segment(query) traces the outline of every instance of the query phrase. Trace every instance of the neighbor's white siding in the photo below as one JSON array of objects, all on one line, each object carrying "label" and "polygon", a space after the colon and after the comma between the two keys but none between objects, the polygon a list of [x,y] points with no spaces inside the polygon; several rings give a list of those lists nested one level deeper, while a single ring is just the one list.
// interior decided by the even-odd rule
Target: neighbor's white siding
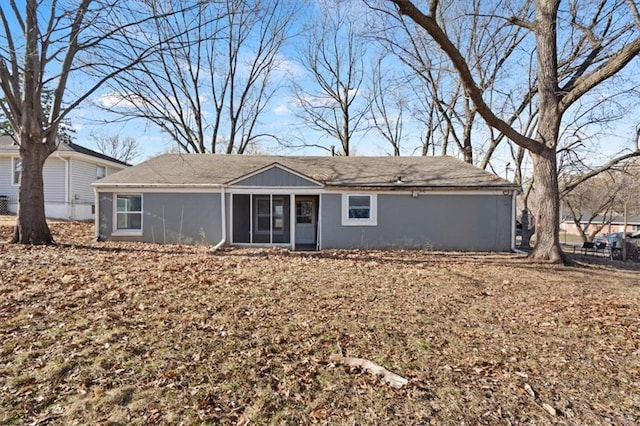
[{"label": "neighbor's white siding", "polygon": [[46,161],[43,170],[44,187],[45,199],[45,203],[51,202],[54,203],[66,203],[65,194],[65,190],[66,180],[65,182],[66,162],[58,158],[49,157]]},{"label": "neighbor's white siding", "polygon": [[12,158],[8,157],[0,157],[0,196],[5,196],[12,200],[16,200],[17,196],[18,186],[12,184]]},{"label": "neighbor's white siding", "polygon": [[71,171],[72,175],[71,182],[71,189],[70,196],[73,203],[93,204],[95,202],[93,189],[91,184],[97,180],[97,164],[86,161],[73,159],[71,161]]}]

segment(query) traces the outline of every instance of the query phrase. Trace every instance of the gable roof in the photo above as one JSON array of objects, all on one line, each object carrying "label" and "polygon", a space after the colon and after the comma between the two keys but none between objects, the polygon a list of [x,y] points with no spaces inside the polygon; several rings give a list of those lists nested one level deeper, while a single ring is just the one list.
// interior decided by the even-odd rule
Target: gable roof
[{"label": "gable roof", "polygon": [[[211,154],[164,154],[104,178],[93,185],[98,186],[208,186],[225,185],[251,174],[270,165],[276,164],[297,172],[329,187],[378,188],[384,189],[413,188],[466,189],[464,188],[517,189],[518,186],[493,174],[451,157],[356,157],[266,156]],[[403,182],[397,182],[400,176]]]},{"label": "gable roof", "polygon": [[[101,153],[95,151],[72,142],[64,142],[60,141],[56,151],[60,152],[77,153],[96,158],[101,160],[119,164],[125,166],[130,166],[130,164]],[[19,153],[19,147],[14,142],[13,138],[10,136],[0,136],[0,152]]]}]

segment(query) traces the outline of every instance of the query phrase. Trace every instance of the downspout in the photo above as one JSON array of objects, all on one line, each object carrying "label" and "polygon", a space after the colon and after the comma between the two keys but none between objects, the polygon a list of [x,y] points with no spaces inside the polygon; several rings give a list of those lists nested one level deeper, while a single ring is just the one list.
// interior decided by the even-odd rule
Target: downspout
[{"label": "downspout", "polygon": [[216,244],[211,251],[216,251],[226,243],[226,200],[225,187],[222,185],[220,195],[221,193],[221,216],[222,236],[221,241]]},{"label": "downspout", "polygon": [[60,152],[56,152],[56,156],[65,163],[65,205],[67,209],[67,219],[71,219],[71,211],[70,188],[70,160],[65,159],[61,156]]}]

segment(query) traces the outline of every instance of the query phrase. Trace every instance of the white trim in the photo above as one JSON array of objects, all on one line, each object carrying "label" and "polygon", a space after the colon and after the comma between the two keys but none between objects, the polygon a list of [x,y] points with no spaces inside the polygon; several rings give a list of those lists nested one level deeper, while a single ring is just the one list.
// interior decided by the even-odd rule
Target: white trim
[{"label": "white trim", "polygon": [[105,183],[100,180],[97,181],[92,183],[91,185],[104,192],[110,192],[124,190],[128,189],[135,190],[139,192],[143,189],[148,190],[161,190],[164,192],[185,192],[185,189],[195,189],[199,192],[212,192],[206,189],[216,189],[220,190],[225,185],[215,184],[186,184],[182,185],[174,184],[143,184],[129,183],[121,184]]},{"label": "white trim", "polygon": [[295,238],[296,216],[296,196],[292,194],[289,196],[290,208],[290,216],[289,220],[290,230],[290,243],[292,248],[295,252]]},{"label": "white trim", "polygon": [[511,212],[512,210],[511,217],[512,215],[511,222],[511,251],[515,251],[516,246],[515,244],[516,234],[515,229],[516,231],[516,194],[515,190],[512,194],[512,205]]},{"label": "white trim", "polygon": [[317,224],[317,231],[316,229],[317,235],[316,234],[317,244],[317,248],[318,250],[322,250],[322,241],[321,243],[322,229],[321,230],[322,223],[321,216],[322,212],[321,207],[321,203],[322,195],[318,195],[318,199]]},{"label": "white trim", "polygon": [[292,195],[316,195],[324,192],[319,188],[291,187],[228,187],[227,190],[229,193],[244,194],[255,194]]},{"label": "white trim", "polygon": [[110,234],[113,236],[142,236],[144,232],[140,231],[136,230],[127,231],[121,230],[117,230],[119,231],[114,231]]},{"label": "white trim", "polygon": [[[343,193],[341,199],[341,226],[377,226],[377,193]],[[364,197],[369,197],[369,207],[370,217],[365,219],[359,219],[349,218],[349,197],[353,196]]]},{"label": "white trim", "polygon": [[379,195],[404,195],[415,196],[414,199],[420,196],[437,195],[509,195],[516,192],[514,189],[502,189],[490,190],[482,189],[476,190],[472,189],[460,190],[429,190],[422,188],[418,190],[414,189],[390,190],[367,189],[365,186],[361,188],[323,188],[322,193],[330,194],[359,193],[365,195],[373,193]]},{"label": "white trim", "polygon": [[258,247],[256,248],[262,247],[266,248],[273,247],[277,247],[290,248],[292,244],[288,243],[237,243],[233,243],[234,246],[243,247]]},{"label": "white trim", "polygon": [[94,212],[94,236],[96,240],[99,238],[99,197],[98,193],[97,188],[93,188],[94,194],[94,201],[95,205]]},{"label": "white trim", "polygon": [[[142,193],[133,194],[129,193],[113,193],[112,200],[113,206],[112,229],[111,236],[143,236],[144,207],[144,198]],[[117,229],[117,216],[118,212],[117,207],[117,199],[118,195],[140,195],[140,214],[141,218],[140,229]]]},{"label": "white trim", "polygon": [[270,164],[247,174],[226,183],[231,186],[243,180],[248,179],[259,174],[267,171],[274,168],[278,168],[284,171],[315,184],[312,188],[314,188],[317,186],[323,186],[325,185],[301,173],[282,165],[276,161],[276,162]]},{"label": "white trim", "polygon": [[234,214],[233,210],[234,202],[234,194],[229,194],[230,199],[229,206],[229,212],[230,210],[229,219],[229,238],[230,244],[234,244],[233,242],[234,240],[233,229],[233,218]]}]

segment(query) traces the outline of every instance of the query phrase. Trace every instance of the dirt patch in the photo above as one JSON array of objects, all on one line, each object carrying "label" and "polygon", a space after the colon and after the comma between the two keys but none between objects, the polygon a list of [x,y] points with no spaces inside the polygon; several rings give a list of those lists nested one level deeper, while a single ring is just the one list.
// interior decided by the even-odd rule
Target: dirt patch
[{"label": "dirt patch", "polygon": [[[231,249],[213,253],[206,247],[193,247],[93,242],[91,224],[58,223],[51,226],[59,247],[0,246],[0,423],[117,423],[332,424],[513,424],[517,423],[636,424],[640,421],[640,290],[637,271],[618,270],[606,264],[569,267],[530,263],[519,256],[506,254],[346,251],[291,253],[284,250]],[[402,389],[394,389],[366,371],[330,363],[331,353],[367,359],[410,380]]]}]

